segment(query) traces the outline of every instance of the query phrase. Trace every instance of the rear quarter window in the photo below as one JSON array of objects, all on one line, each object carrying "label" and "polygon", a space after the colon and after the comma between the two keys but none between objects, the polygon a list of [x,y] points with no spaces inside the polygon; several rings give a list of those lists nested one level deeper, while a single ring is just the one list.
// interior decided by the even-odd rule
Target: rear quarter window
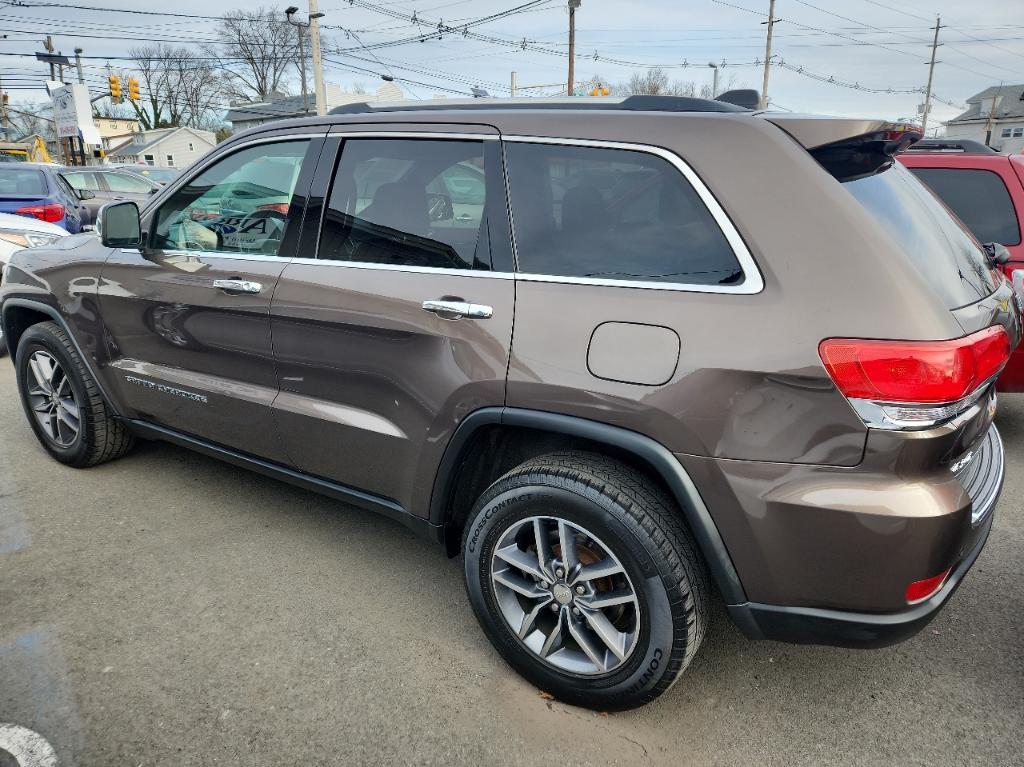
[{"label": "rear quarter window", "polygon": [[873,175],[843,183],[844,188],[851,193],[886,230],[916,267],[925,282],[931,285],[951,310],[981,301],[998,287],[996,275],[979,243],[968,233],[931,191],[900,163],[894,163],[885,170]]},{"label": "rear quarter window", "polygon": [[669,284],[738,286],[744,282],[744,273],[724,232],[688,180],[665,158],[645,152],[615,148],[511,142],[506,143],[507,172],[519,271],[529,274]]},{"label": "rear quarter window", "polygon": [[971,231],[981,243],[994,242],[1009,246],[1018,245],[1021,241],[1020,224],[1009,191],[999,174],[983,169],[918,167],[911,169],[912,173],[929,186]]}]

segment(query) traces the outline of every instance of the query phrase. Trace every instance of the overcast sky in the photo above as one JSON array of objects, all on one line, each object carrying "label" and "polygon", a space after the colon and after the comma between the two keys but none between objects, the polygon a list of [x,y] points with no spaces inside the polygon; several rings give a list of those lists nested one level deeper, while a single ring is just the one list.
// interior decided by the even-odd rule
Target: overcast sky
[{"label": "overcast sky", "polygon": [[[776,108],[830,114],[912,118],[924,96],[913,93],[870,93],[835,84],[847,83],[874,89],[902,91],[924,88],[935,13],[941,13],[943,26],[933,91],[950,105],[937,102],[932,116],[941,120],[956,115],[968,96],[999,82],[1024,83],[1024,0],[807,0],[777,0],[774,51],[787,68],[772,67],[769,93]],[[331,55],[325,79],[345,85],[378,86],[375,73],[386,71],[427,85],[400,84],[424,98],[445,89],[464,90],[476,82],[494,95],[507,95],[510,71],[516,70],[520,86],[565,82],[568,16],[564,0],[548,0],[529,10],[472,28],[475,33],[510,40],[528,40],[528,50],[446,33],[442,39],[406,43],[368,53],[337,27],[354,30],[363,46],[399,40],[432,30],[440,20],[453,26],[524,4],[526,0],[365,0],[378,9],[351,7],[347,0],[320,0],[327,47],[354,49],[350,55]],[[760,88],[762,70],[754,62],[763,61],[767,0],[584,0],[577,14],[577,79],[598,76],[612,82],[625,80],[642,65],[663,64],[672,78],[709,84],[713,73],[707,62],[723,63],[722,83]],[[105,57],[122,67],[129,48],[156,38],[179,44],[211,38],[214,21],[61,7],[69,5],[206,15],[254,5],[236,1],[176,0],[172,3],[135,0],[24,0],[24,5],[0,5],[0,54],[41,51],[40,41],[48,32],[66,55],[81,46],[97,95]],[[29,58],[3,55],[0,71],[16,102],[44,96],[29,88],[45,79],[45,66]],[[413,25],[408,18],[414,11],[423,24]],[[352,73],[344,63],[370,72]],[[293,0],[306,13],[306,0]],[[266,5],[284,9],[288,2]],[[406,18],[393,18],[379,8]]]}]

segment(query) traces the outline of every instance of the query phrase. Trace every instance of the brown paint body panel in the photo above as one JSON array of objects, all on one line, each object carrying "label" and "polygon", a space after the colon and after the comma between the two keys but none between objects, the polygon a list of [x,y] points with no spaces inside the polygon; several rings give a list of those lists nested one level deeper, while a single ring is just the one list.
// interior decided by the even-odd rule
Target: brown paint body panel
[{"label": "brown paint body panel", "polygon": [[[452,275],[350,267],[325,261],[319,264],[293,263],[284,270],[273,304],[273,338],[283,393],[273,411],[287,452],[299,469],[399,501],[405,508],[425,511],[437,465],[454,430],[465,415],[479,408],[503,405],[514,305],[514,280],[468,275]],[[493,316],[485,320],[446,320],[423,310],[422,301],[454,296],[493,308]]]}]

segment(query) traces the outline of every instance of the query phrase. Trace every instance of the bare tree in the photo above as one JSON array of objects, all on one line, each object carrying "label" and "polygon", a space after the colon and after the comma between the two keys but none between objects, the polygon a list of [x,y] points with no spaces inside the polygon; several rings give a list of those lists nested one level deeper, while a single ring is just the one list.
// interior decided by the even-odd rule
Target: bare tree
[{"label": "bare tree", "polygon": [[214,68],[188,48],[158,45],[132,49],[129,53],[135,62],[142,98],[137,102],[129,102],[144,129],[185,126],[196,127],[207,124],[214,119],[215,104],[221,97],[221,77]]},{"label": "bare tree", "polygon": [[48,102],[40,103],[16,103],[8,107],[8,117],[10,124],[9,136],[15,140],[32,135],[39,135],[48,140],[55,138],[55,129],[52,117],[52,105]]},{"label": "bare tree", "polygon": [[[617,95],[666,95],[696,97],[709,99],[713,97],[711,83],[706,83],[699,86],[693,81],[671,80],[666,72],[658,67],[640,72],[635,72],[627,82],[613,86],[613,92]],[[720,87],[720,91],[728,90],[736,86],[736,73],[730,73],[724,85]]]},{"label": "bare tree", "polygon": [[279,11],[261,6],[252,10],[239,10],[226,13],[216,30],[218,43],[205,46],[205,53],[216,60],[221,70],[225,73],[229,88],[228,95],[238,99],[268,100],[274,92],[284,92],[289,77],[298,66],[299,48],[296,31]]}]

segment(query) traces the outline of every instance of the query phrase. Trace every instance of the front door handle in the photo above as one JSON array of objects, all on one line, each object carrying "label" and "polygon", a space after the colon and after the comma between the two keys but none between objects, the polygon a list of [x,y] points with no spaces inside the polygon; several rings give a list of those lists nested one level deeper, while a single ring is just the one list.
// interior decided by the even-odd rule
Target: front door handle
[{"label": "front door handle", "polygon": [[240,279],[214,279],[212,285],[215,289],[219,289],[230,294],[259,294],[262,290],[262,284],[252,281]]},{"label": "front door handle", "polygon": [[425,311],[431,312],[444,319],[455,320],[466,318],[473,319],[484,319],[491,318],[493,314],[493,307],[459,300],[428,300],[423,302],[422,307]]}]

